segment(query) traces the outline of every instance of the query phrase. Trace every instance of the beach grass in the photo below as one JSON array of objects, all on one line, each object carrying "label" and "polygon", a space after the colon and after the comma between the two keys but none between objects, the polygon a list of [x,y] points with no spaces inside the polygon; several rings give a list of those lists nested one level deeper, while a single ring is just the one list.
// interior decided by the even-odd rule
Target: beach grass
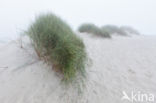
[{"label": "beach grass", "polygon": [[48,14],[42,14],[38,16],[35,20],[30,26],[26,32],[26,34],[30,37],[34,48],[36,52],[40,59],[44,60],[46,63],[51,64],[52,64],[55,69],[63,74],[63,80],[68,81],[72,80],[75,78],[76,74],[80,73],[81,75],[85,76],[85,68],[87,57],[86,51],[85,50],[85,46],[81,38],[80,38],[76,35],[74,33],[67,23],[65,23],[62,19],[55,15],[51,13],[46,13]]},{"label": "beach grass", "polygon": [[101,27],[102,30],[108,32],[110,35],[116,33],[120,35],[126,36],[128,34],[123,30],[118,27],[119,26],[113,25],[105,25]]},{"label": "beach grass", "polygon": [[91,23],[85,23],[81,25],[80,26],[78,29],[79,32],[83,33],[84,32],[93,34],[97,36],[108,38],[112,38],[111,37],[107,31],[104,31],[102,30],[97,26]]},{"label": "beach grass", "polygon": [[130,26],[121,26],[120,28],[121,30],[129,33],[132,34],[140,35],[139,31],[134,28]]}]

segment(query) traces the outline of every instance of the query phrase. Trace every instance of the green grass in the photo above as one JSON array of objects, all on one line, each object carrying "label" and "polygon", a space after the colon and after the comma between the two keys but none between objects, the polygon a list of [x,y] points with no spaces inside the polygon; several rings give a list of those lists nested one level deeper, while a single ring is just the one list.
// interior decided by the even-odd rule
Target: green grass
[{"label": "green grass", "polygon": [[132,34],[136,34],[139,35],[140,34],[137,30],[132,27],[128,26],[123,26],[119,28],[124,31]]},{"label": "green grass", "polygon": [[101,29],[108,32],[110,34],[116,33],[120,35],[126,36],[127,34],[125,31],[114,25],[104,25],[106,26],[102,26]]},{"label": "green grass", "polygon": [[54,14],[49,13],[47,14],[39,15],[36,19],[30,26],[26,32],[29,37],[31,38],[32,42],[33,45],[36,52],[40,58],[49,64],[52,64],[55,69],[63,74],[65,82],[66,81],[74,80],[72,79],[75,78],[76,74],[79,73],[83,75],[85,75],[85,67],[87,56],[85,55],[87,55],[85,51],[85,46],[82,40],[74,34],[70,27],[67,24]]},{"label": "green grass", "polygon": [[84,23],[86,24],[82,24],[78,29],[78,31],[82,33],[83,32],[89,33],[99,36],[107,38],[111,38],[111,37],[107,31],[104,31],[100,29],[100,28],[93,24],[89,23]]}]

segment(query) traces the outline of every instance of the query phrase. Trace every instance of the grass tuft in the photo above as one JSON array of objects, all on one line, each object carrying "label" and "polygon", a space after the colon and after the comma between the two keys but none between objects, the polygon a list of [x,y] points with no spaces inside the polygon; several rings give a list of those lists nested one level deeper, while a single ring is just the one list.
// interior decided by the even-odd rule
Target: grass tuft
[{"label": "grass tuft", "polygon": [[124,26],[120,27],[121,30],[131,34],[141,35],[140,34],[137,30],[132,27],[128,26]]},{"label": "grass tuft", "polygon": [[127,34],[125,31],[114,25],[104,25],[106,26],[102,26],[101,29],[108,32],[109,34],[113,34],[116,33],[120,35],[126,36]]},{"label": "grass tuft", "polygon": [[89,23],[84,23],[86,24],[82,24],[79,28],[78,31],[81,32],[85,32],[93,34],[99,36],[107,38],[111,38],[111,37],[108,32],[100,29],[100,28],[93,24]]},{"label": "grass tuft", "polygon": [[63,73],[64,79],[65,81],[69,81],[76,77],[77,72],[78,73],[82,73],[80,74],[85,75],[85,66],[87,57],[86,54],[85,50],[85,46],[82,40],[74,34],[70,27],[67,24],[54,14],[49,13],[47,14],[41,15],[36,18],[35,22],[32,23],[26,32],[29,37],[31,38],[32,42],[33,45],[36,52],[40,58],[41,59],[45,61],[49,64],[52,64],[54,68],[62,73]]}]

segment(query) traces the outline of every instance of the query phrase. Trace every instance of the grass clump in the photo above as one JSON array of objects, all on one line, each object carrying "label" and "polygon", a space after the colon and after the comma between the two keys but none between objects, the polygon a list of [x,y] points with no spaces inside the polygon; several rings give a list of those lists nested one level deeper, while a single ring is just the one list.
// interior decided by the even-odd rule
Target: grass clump
[{"label": "grass clump", "polygon": [[116,33],[120,35],[126,36],[127,34],[125,31],[114,25],[104,25],[106,26],[102,26],[101,29],[108,32],[110,35]]},{"label": "grass clump", "polygon": [[79,27],[78,31],[81,32],[85,32],[97,35],[98,36],[109,38],[111,38],[111,37],[107,31],[104,31],[100,29],[100,28],[95,25],[90,23],[85,23],[87,24],[83,24]]},{"label": "grass clump", "polygon": [[49,13],[47,14],[41,15],[37,17],[34,23],[32,23],[28,29],[28,31],[26,32],[31,39],[36,52],[41,59],[45,60],[48,64],[52,64],[58,71],[62,72],[64,76],[64,80],[67,81],[71,80],[75,77],[77,73],[80,73],[84,75],[85,71],[85,62],[87,57],[86,54],[85,50],[85,46],[82,40],[74,34],[70,27],[63,21],[58,17],[53,14]]},{"label": "grass clump", "polygon": [[140,34],[137,30],[132,27],[128,26],[121,26],[120,28],[121,30],[126,32],[130,34],[133,34],[140,35]]}]

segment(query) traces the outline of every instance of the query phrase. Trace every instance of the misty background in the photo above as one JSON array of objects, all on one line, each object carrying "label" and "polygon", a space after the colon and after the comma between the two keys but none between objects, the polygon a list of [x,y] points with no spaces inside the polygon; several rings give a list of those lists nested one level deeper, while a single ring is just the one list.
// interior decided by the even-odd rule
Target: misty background
[{"label": "misty background", "polygon": [[64,20],[75,30],[77,30],[78,26],[83,23],[88,22],[90,22],[100,26],[108,24],[111,24],[119,26],[126,25],[132,26],[143,34],[148,35],[155,35],[156,33],[156,0],[0,0],[0,39],[2,40],[14,39],[22,32],[27,29],[28,25],[34,20],[35,16],[36,16],[41,13],[52,12],[59,16]]}]

